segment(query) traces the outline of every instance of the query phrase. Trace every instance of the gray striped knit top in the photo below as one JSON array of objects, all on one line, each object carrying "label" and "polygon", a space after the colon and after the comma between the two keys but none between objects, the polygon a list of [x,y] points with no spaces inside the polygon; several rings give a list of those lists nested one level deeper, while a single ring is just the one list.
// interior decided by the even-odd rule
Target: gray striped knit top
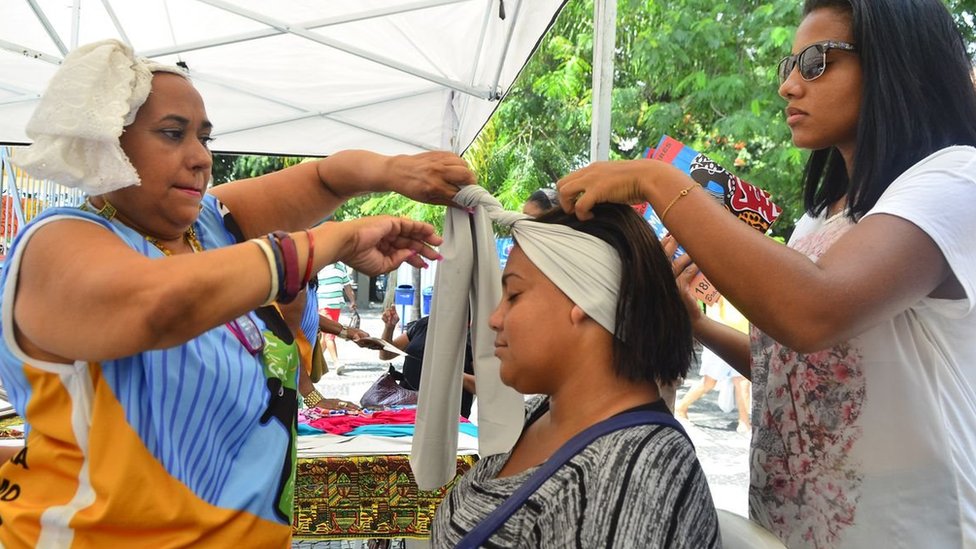
[{"label": "gray striped knit top", "polygon": [[[717,517],[706,481],[692,446],[682,434],[670,427],[658,425],[646,425],[616,431],[599,438],[555,472],[487,542],[484,547],[507,548],[577,547],[704,548],[721,547]],[[432,546],[436,548],[452,547],[521,485],[537,468],[532,468],[513,476],[496,478],[510,454],[500,454],[483,458],[463,477],[438,508],[432,528]],[[540,396],[527,403],[527,426],[548,409],[548,399]],[[667,412],[662,400],[650,408]]]}]

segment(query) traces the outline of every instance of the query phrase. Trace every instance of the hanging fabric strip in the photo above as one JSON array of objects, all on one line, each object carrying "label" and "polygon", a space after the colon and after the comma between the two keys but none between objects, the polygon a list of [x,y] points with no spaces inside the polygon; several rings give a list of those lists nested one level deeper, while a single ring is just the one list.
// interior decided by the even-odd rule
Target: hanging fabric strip
[{"label": "hanging fabric strip", "polygon": [[518,438],[524,419],[524,397],[502,383],[499,376],[499,361],[494,355],[493,335],[488,327],[487,319],[501,297],[501,274],[496,253],[491,222],[484,208],[479,206],[472,215],[461,209],[448,208],[444,223],[444,244],[438,249],[444,258],[440,261],[437,270],[421,375],[416,427],[410,461],[419,489],[430,490],[442,486],[455,477],[459,410],[466,337],[470,315],[472,348],[477,389],[479,439],[479,454],[483,456],[507,452]]}]

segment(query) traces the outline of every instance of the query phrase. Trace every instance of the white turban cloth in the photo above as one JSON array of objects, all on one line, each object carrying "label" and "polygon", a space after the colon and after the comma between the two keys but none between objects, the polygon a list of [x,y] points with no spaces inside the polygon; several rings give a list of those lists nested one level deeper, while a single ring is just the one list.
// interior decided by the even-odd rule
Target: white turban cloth
[{"label": "white turban cloth", "polygon": [[510,228],[515,241],[531,262],[573,302],[610,333],[615,334],[615,320],[621,274],[621,264],[619,256],[614,248],[599,238],[563,225],[537,222],[527,215],[503,210],[499,202],[481,187],[471,186],[462,189],[454,199],[458,204],[469,206],[479,205],[484,206],[489,217],[496,223]]},{"label": "white turban cloth", "polygon": [[54,75],[26,127],[26,133],[33,141],[32,145],[17,155],[16,163],[34,177],[51,180],[68,187],[79,188],[90,195],[97,195],[140,183],[139,176],[118,142],[124,128],[133,122],[137,112],[149,95],[153,72],[164,71],[187,76],[180,68],[156,64],[146,59],[135,57],[130,47],[116,40],[105,40],[79,47],[68,54]]}]

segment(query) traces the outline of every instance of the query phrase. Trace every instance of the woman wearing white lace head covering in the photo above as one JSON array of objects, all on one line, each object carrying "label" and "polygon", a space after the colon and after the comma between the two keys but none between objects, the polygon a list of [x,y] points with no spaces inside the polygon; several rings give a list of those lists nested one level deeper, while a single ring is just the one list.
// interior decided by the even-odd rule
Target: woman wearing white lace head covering
[{"label": "woman wearing white lace head covering", "polygon": [[[511,226],[516,243],[502,276],[502,298],[489,320],[502,381],[523,394],[540,394],[526,404],[524,428],[510,452],[483,457],[456,485],[438,509],[431,534],[434,547],[576,547],[720,547],[715,510],[694,449],[660,397],[656,383],[673,381],[687,372],[692,345],[690,324],[666,257],[647,224],[630,207],[613,205],[595,208],[593,220],[582,222],[558,209],[533,221],[520,214],[491,212],[491,218]],[[462,205],[477,188],[466,187],[457,197]],[[602,436],[586,437],[594,429],[606,429]]]},{"label": "woman wearing white lace head covering", "polygon": [[66,58],[28,127],[36,143],[20,158],[27,171],[84,189],[90,195],[83,207],[48,210],[21,231],[8,256],[2,276],[0,376],[26,426],[26,451],[0,468],[0,477],[17,489],[17,496],[0,498],[0,545],[7,547],[90,545],[95,546],[287,546],[291,532],[295,450],[297,355],[293,337],[271,304],[291,301],[322,266],[339,259],[364,273],[386,272],[405,261],[417,266],[439,256],[430,246],[441,242],[428,224],[383,216],[311,227],[352,195],[373,191],[391,191],[447,204],[459,186],[474,180],[464,161],[449,152],[387,157],[363,151],[340,152],[322,160],[208,190],[213,160],[207,146],[213,131],[201,97],[180,69],[154,66],[114,40],[81,47]]}]

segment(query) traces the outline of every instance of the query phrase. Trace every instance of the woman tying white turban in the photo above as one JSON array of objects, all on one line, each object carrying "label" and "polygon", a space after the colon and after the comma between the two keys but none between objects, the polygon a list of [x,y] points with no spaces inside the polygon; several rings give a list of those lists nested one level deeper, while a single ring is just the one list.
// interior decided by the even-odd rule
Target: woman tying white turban
[{"label": "woman tying white turban", "polygon": [[[613,205],[594,208],[594,219],[583,222],[558,210],[531,222],[518,214],[490,213],[494,220],[511,224],[516,243],[504,272],[502,299],[490,319],[502,381],[521,393],[541,395],[527,402],[523,432],[510,452],[485,457],[460,480],[439,508],[433,526],[434,547],[475,547],[483,544],[501,547],[720,547],[717,518],[705,480],[691,444],[659,396],[656,383],[668,383],[687,373],[692,349],[691,327],[666,256],[646,223],[630,207]],[[458,195],[459,204],[472,205],[465,195],[477,191],[469,186]]]},{"label": "woman tying white turban", "polygon": [[388,216],[314,226],[349,197],[369,191],[392,191],[442,204],[475,178],[461,158],[445,152],[389,157],[362,151],[346,151],[262,177],[226,184],[207,192],[213,160],[207,146],[213,130],[200,95],[179,68],[164,68],[133,56],[131,49],[114,40],[87,45],[67,56],[37,108],[27,131],[36,143],[18,158],[28,171],[89,193],[83,208],[50,209],[22,230],[8,255],[2,275],[0,377],[26,427],[26,449],[0,468],[0,481],[7,488],[0,500],[0,547],[283,547],[289,544],[292,527],[298,356],[293,337],[271,303],[292,301],[314,273],[338,259],[366,274],[385,273],[405,261],[419,267],[439,256],[430,246],[441,242],[428,224]]}]

